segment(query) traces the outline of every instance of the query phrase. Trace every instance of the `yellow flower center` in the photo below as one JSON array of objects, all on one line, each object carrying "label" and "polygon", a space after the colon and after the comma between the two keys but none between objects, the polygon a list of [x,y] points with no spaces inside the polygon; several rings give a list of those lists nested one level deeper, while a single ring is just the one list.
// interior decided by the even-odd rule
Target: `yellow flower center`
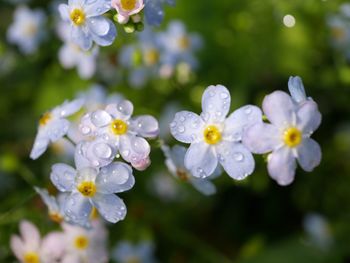
[{"label": "yellow flower center", "polygon": [[56,212],[52,212],[54,213],[49,213],[49,216],[51,220],[57,223],[61,223],[63,221],[63,217],[58,213]]},{"label": "yellow flower center", "polygon": [[85,14],[83,10],[78,8],[75,8],[70,14],[70,18],[73,23],[77,26],[79,26],[85,23]]},{"label": "yellow flower center", "polygon": [[77,188],[80,193],[86,197],[93,197],[95,195],[96,191],[96,186],[94,182],[90,181],[85,181],[81,183],[80,183],[78,187]]},{"label": "yellow flower center", "polygon": [[176,173],[180,180],[184,181],[188,181],[188,174],[182,169],[177,169]]},{"label": "yellow flower center", "polygon": [[211,144],[217,144],[221,139],[221,133],[217,127],[213,125],[209,125],[211,126],[207,126],[204,131],[204,139],[206,143]]},{"label": "yellow flower center", "polygon": [[301,143],[302,139],[302,134],[300,130],[294,127],[292,127],[285,130],[283,135],[284,143],[288,146],[292,148],[297,146]]},{"label": "yellow flower center", "polygon": [[136,4],[136,0],[121,0],[121,6],[124,10],[128,11],[132,11],[131,10],[135,9]]},{"label": "yellow flower center", "polygon": [[38,254],[34,252],[29,252],[25,254],[23,258],[24,262],[25,263],[40,263],[40,260]]},{"label": "yellow flower center", "polygon": [[111,124],[111,128],[112,132],[116,135],[122,135],[126,133],[128,128],[128,125],[123,121],[119,119],[114,120]]},{"label": "yellow flower center", "polygon": [[39,120],[39,124],[42,126],[44,126],[51,120],[52,116],[50,112],[45,112],[47,113],[43,114]]},{"label": "yellow flower center", "polygon": [[182,36],[178,41],[178,43],[181,49],[185,50],[189,48],[190,45],[190,41],[188,37],[184,36]]},{"label": "yellow flower center", "polygon": [[159,54],[158,50],[157,50],[153,48],[150,49],[146,52],[144,56],[145,64],[150,66],[156,64],[159,60]]},{"label": "yellow flower center", "polygon": [[74,243],[75,247],[80,250],[83,250],[87,248],[89,244],[89,241],[87,237],[83,235],[82,235],[75,237]]},{"label": "yellow flower center", "polygon": [[24,35],[29,36],[34,36],[37,32],[37,27],[36,25],[32,23],[28,23],[24,28]]}]

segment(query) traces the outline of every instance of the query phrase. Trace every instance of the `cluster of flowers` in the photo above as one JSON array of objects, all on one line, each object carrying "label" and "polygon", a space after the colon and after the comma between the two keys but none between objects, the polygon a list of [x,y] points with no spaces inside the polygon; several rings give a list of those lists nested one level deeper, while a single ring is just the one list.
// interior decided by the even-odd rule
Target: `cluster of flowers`
[{"label": "cluster of flowers", "polygon": [[155,77],[170,78],[177,74],[179,80],[188,78],[180,76],[187,76],[191,71],[197,67],[198,63],[193,53],[200,49],[202,45],[202,41],[199,35],[195,33],[188,33],[184,24],[180,21],[173,21],[169,23],[167,30],[155,33],[149,27],[138,35],[138,41],[134,44],[127,45],[122,48],[119,61],[121,66],[128,70],[128,81],[132,87],[140,87],[146,83],[148,79]]},{"label": "cluster of flowers", "polygon": [[[146,169],[150,163],[150,146],[144,138],[153,138],[158,135],[159,129],[157,120],[151,116],[145,115],[132,118],[133,106],[130,101],[118,98],[117,102],[108,104],[104,109],[100,107],[83,115],[78,125],[72,125],[66,118],[79,111],[83,104],[85,99],[77,99],[71,102],[66,102],[43,115],[39,122],[39,129],[30,155],[31,159],[36,159],[45,152],[49,144],[58,141],[65,135],[75,145],[74,156],[75,168],[63,163],[53,164],[50,179],[58,190],[66,194],[61,202],[46,202],[56,216],[69,222],[85,227],[90,227],[90,214],[94,206],[105,220],[115,223],[125,218],[126,208],[124,202],[114,194],[131,189],[135,182],[131,167],[140,170]],[[120,156],[131,165],[119,161],[115,161]],[[44,200],[49,200],[48,196]]]},{"label": "cluster of flowers", "polygon": [[177,171],[178,175],[191,174],[197,178],[206,178],[213,174],[219,163],[231,178],[241,180],[254,172],[255,164],[252,153],[261,154],[267,154],[268,170],[271,177],[281,185],[288,185],[294,180],[296,165],[296,160],[305,171],[311,171],[321,162],[321,150],[318,144],[310,137],[321,123],[321,115],[316,104],[311,98],[307,98],[301,79],[297,77],[291,77],[288,84],[291,96],[282,91],[276,91],[266,96],[263,102],[263,107],[264,116],[258,107],[251,105],[244,106],[236,110],[226,118],[230,108],[230,93],[223,85],[209,86],[205,91],[202,98],[202,111],[200,115],[187,111],[178,112],[170,125],[171,133],[178,141],[191,144],[187,152],[182,150],[184,168]]}]

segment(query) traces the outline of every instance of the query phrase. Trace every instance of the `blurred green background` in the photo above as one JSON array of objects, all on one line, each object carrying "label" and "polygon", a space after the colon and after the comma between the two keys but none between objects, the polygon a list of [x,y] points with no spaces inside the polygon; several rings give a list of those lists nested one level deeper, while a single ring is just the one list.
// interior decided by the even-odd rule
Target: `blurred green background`
[{"label": "blurred green background", "polygon": [[[175,79],[151,81],[142,91],[133,89],[124,81],[116,83],[104,81],[100,74],[87,81],[80,80],[75,70],[64,70],[58,62],[57,52],[62,42],[53,37],[48,37],[36,54],[29,56],[21,55],[16,47],[6,42],[6,29],[12,21],[12,16],[15,6],[2,0],[0,10],[0,92],[0,262],[14,262],[9,246],[10,235],[17,232],[19,220],[25,218],[34,222],[43,234],[58,227],[47,218],[46,209],[33,189],[33,185],[50,188],[49,175],[51,165],[62,160],[51,150],[35,162],[29,159],[29,153],[36,133],[37,121],[42,113],[68,99],[72,99],[78,91],[85,90],[93,83],[105,84],[109,92],[119,92],[134,103],[136,114],[151,114],[159,118],[167,105],[175,100],[181,108],[200,112],[200,96],[207,85],[222,84],[230,88],[232,100],[231,111],[248,103],[260,106],[264,96],[277,89],[287,91],[288,76],[300,75],[303,79],[307,94],[317,101],[323,117],[322,125],[313,136],[321,145],[323,153],[322,164],[311,173],[305,173],[298,167],[294,183],[287,187],[280,187],[268,176],[263,156],[256,156],[256,171],[243,182],[235,182],[225,174],[214,181],[218,189],[217,194],[209,197],[203,196],[189,185],[171,178],[165,171],[164,158],[157,142],[153,140],[152,165],[144,172],[135,172],[136,184],[132,190],[121,195],[129,210],[124,221],[110,227],[110,246],[123,239],[134,241],[148,239],[154,242],[159,262],[240,262],[244,263],[305,262],[350,262],[350,66],[343,53],[332,47],[331,33],[327,25],[327,17],[337,12],[344,1],[332,0],[251,0],[247,1],[237,0],[177,0],[176,8],[166,8],[166,18],[162,28],[172,19],[181,19],[190,31],[201,33],[204,40],[204,47],[198,55],[200,67],[189,83],[179,84]],[[303,226],[304,217],[311,213],[319,213],[328,222],[327,229],[331,243],[325,248],[314,242]],[[156,196],[153,183],[159,173],[170,178],[181,190],[177,196],[170,200]],[[113,57],[124,44],[129,42],[132,36],[123,34],[119,28],[120,34],[113,46],[101,50],[101,59]],[[290,29],[283,24],[283,17],[288,14],[293,15],[297,23]],[[32,0],[29,7],[42,7],[49,13],[48,1]],[[51,18],[47,26],[53,28],[54,22]]]}]

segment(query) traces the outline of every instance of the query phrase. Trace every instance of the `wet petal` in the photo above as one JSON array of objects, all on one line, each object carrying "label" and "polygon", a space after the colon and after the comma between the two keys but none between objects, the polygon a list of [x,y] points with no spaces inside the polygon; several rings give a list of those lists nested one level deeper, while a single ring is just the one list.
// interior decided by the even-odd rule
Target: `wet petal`
[{"label": "wet petal", "polygon": [[202,119],[196,114],[192,112],[186,111],[182,111],[175,114],[175,118],[170,124],[170,130],[172,135],[179,141],[186,143],[190,143],[195,141],[202,140],[203,135],[204,123]]},{"label": "wet petal", "polygon": [[221,85],[217,85],[215,86],[209,86],[204,92],[202,98],[202,110],[203,114],[208,114],[210,122],[215,121],[223,121],[228,113],[230,108],[231,99],[230,94],[226,87],[225,87]]},{"label": "wet petal", "polygon": [[132,120],[133,131],[137,132],[140,136],[144,137],[148,137],[152,138],[157,136],[159,133],[159,126],[158,122],[153,116],[147,115],[143,115],[137,117]]},{"label": "wet petal", "polygon": [[62,20],[67,21],[67,22],[70,21],[69,9],[68,5],[64,4],[60,4],[58,7],[59,12],[61,16]]},{"label": "wet petal", "polygon": [[91,123],[95,125],[97,127],[102,127],[108,125],[112,120],[112,119],[111,115],[107,112],[103,110],[98,110],[91,113]]},{"label": "wet petal", "polygon": [[186,153],[185,158],[185,167],[191,171],[192,175],[196,177],[203,178],[210,176],[214,171],[217,166],[218,162],[216,154],[214,152],[213,147],[203,142],[197,143],[192,143]]},{"label": "wet petal", "polygon": [[114,119],[117,119],[128,120],[131,116],[133,112],[133,105],[130,101],[126,100],[122,100],[117,104],[111,104],[107,105],[106,110],[108,113],[112,115]]},{"label": "wet petal", "polygon": [[145,13],[145,17],[148,24],[152,26],[156,26],[160,25],[163,20],[164,16],[164,13],[162,4],[160,0],[148,0],[145,5],[144,11]]},{"label": "wet petal", "polygon": [[75,99],[77,100],[69,101],[65,101],[62,105],[55,108],[52,112],[56,117],[58,117],[62,118],[67,117],[79,111],[84,104],[84,100],[82,99]]},{"label": "wet petal", "polygon": [[96,33],[93,31],[91,31],[91,36],[92,38],[96,43],[97,44],[101,46],[107,46],[111,45],[114,41],[114,40],[117,35],[117,33],[115,25],[109,19],[103,18],[104,20],[103,24],[104,23],[108,24],[108,30],[106,34],[98,34],[99,33],[100,33],[105,29],[103,25],[102,27],[102,23],[99,23],[101,27],[95,28],[93,29],[96,30],[100,30],[98,31],[100,32]]},{"label": "wet petal", "polygon": [[26,250],[38,251],[41,241],[40,234],[38,230],[35,225],[34,226],[31,222],[24,220],[22,220],[19,226],[22,239]]},{"label": "wet petal", "polygon": [[89,29],[92,33],[97,35],[100,36],[105,35],[108,33],[110,25],[108,22],[108,19],[107,19],[102,16],[98,16],[96,17],[92,17],[87,20],[87,24]]},{"label": "wet petal", "polygon": [[123,192],[128,190],[132,188],[135,182],[135,180],[132,174],[132,170],[130,166],[124,163],[120,162],[114,162],[107,166],[102,168],[96,180],[97,187],[99,191],[104,194],[109,194]]},{"label": "wet petal", "polygon": [[109,0],[90,0],[86,2],[86,4],[85,11],[87,15],[87,17],[95,17],[103,14],[107,12],[111,9],[111,1]]},{"label": "wet petal", "polygon": [[293,77],[291,76],[289,79],[288,84],[288,88],[292,98],[296,103],[300,103],[306,101],[307,99],[303,83],[302,84],[302,80],[299,76]]},{"label": "wet petal", "polygon": [[319,112],[317,104],[313,101],[312,100],[308,100],[300,107],[297,113],[297,126],[302,130],[304,134],[310,135],[318,128],[321,123],[321,121],[322,117],[320,112]]},{"label": "wet petal", "polygon": [[90,214],[91,214],[92,206],[88,198],[83,197],[79,192],[73,192],[72,194],[67,197],[64,209],[64,211],[67,217],[73,222],[83,226],[88,222]]},{"label": "wet petal", "polygon": [[254,125],[250,127],[245,131],[243,135],[242,142],[251,152],[258,154],[262,154],[270,152],[281,144],[281,137],[280,133],[276,127],[272,125],[261,122]]},{"label": "wet petal", "polygon": [[92,41],[91,37],[88,33],[84,32],[82,28],[77,26],[72,26],[71,35],[72,42],[76,44],[82,49],[86,51],[90,49],[92,46]]},{"label": "wet petal", "polygon": [[73,190],[75,186],[75,182],[76,170],[70,166],[62,163],[59,163],[52,166],[52,170],[50,176],[52,183],[56,186],[58,190],[62,192],[71,191]]},{"label": "wet petal", "polygon": [[47,136],[49,137],[52,142],[55,142],[60,139],[65,135],[66,135],[68,131],[70,126],[70,122],[68,120],[64,119],[56,119],[47,124],[46,131]]},{"label": "wet petal", "polygon": [[255,166],[255,162],[253,157],[251,153],[245,146],[240,143],[232,142],[227,142],[225,141],[218,145],[217,151],[219,156],[219,161],[228,175],[234,179],[239,180],[243,180],[254,171]]},{"label": "wet petal", "polygon": [[35,139],[33,146],[33,147],[30,154],[30,158],[34,160],[40,157],[46,150],[49,144],[49,138],[39,133],[38,134]]},{"label": "wet petal", "polygon": [[192,178],[194,179],[190,179],[191,183],[194,187],[195,188],[200,192],[205,195],[212,195],[216,193],[216,188],[214,184],[209,180],[196,178]]},{"label": "wet petal", "polygon": [[112,223],[115,223],[119,221],[124,219],[126,215],[126,207],[124,203],[120,198],[113,194],[96,194],[92,200],[94,205],[102,217],[108,221]]},{"label": "wet petal", "polygon": [[292,152],[289,148],[285,147],[282,147],[275,151],[274,151],[269,155],[268,160],[268,171],[271,177],[275,180],[276,180],[279,185],[287,185],[293,182],[295,174],[296,164],[295,159]]},{"label": "wet petal", "polygon": [[298,161],[300,165],[305,171],[310,172],[317,166],[320,164],[321,160],[322,152],[321,154],[321,149],[318,143],[312,139],[308,138],[304,138],[301,145],[297,148]]},{"label": "wet petal", "polygon": [[282,91],[276,91],[264,97],[263,106],[263,110],[265,114],[270,122],[278,127],[284,128],[287,125],[293,125],[293,119],[294,111],[295,107],[291,98],[288,94]]},{"label": "wet petal", "polygon": [[149,156],[150,150],[150,146],[146,140],[144,138],[130,135],[124,135],[120,137],[120,153],[125,161],[130,162],[132,162],[130,163],[136,162],[145,158]]},{"label": "wet petal", "polygon": [[258,107],[250,105],[246,105],[238,109],[231,114],[225,121],[225,126],[224,130],[223,135],[227,140],[232,141],[241,141],[242,139],[243,131],[252,125],[256,123],[262,122],[262,112]]}]

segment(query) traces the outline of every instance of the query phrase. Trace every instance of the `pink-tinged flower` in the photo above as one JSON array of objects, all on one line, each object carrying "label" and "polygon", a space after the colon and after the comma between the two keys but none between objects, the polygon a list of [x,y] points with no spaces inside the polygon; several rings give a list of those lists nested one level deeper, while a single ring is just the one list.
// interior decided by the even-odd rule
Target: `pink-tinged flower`
[{"label": "pink-tinged flower", "polygon": [[115,8],[118,13],[117,17],[119,23],[124,24],[128,22],[130,16],[138,14],[144,7],[144,1],[142,0],[112,0],[112,7]]},{"label": "pink-tinged flower", "polygon": [[87,229],[77,226],[64,223],[62,227],[64,231],[64,241],[66,245],[66,249],[65,254],[62,259],[62,263],[103,263],[108,262],[107,241],[107,232],[105,227],[103,223],[98,220],[93,220],[91,228]]},{"label": "pink-tinged flower", "polygon": [[52,232],[45,237],[41,240],[40,234],[37,228],[31,223],[25,220],[20,222],[20,236],[14,235],[11,238],[10,245],[13,252],[19,261],[25,263],[40,263],[38,262],[53,263],[58,261],[62,256],[64,252],[64,247],[63,234],[58,232]]},{"label": "pink-tinged flower", "polygon": [[296,168],[296,158],[302,168],[306,171],[312,171],[321,162],[321,149],[317,142],[310,138],[312,134],[319,126],[321,122],[321,115],[315,102],[311,100],[303,100],[303,102],[298,104],[286,93],[282,91],[276,91],[266,96],[263,102],[263,110],[270,123],[265,123],[261,120],[254,125],[247,129],[243,137],[243,142],[251,152],[259,154],[272,152],[268,157],[268,171],[271,177],[281,185],[287,185],[293,182]]}]

